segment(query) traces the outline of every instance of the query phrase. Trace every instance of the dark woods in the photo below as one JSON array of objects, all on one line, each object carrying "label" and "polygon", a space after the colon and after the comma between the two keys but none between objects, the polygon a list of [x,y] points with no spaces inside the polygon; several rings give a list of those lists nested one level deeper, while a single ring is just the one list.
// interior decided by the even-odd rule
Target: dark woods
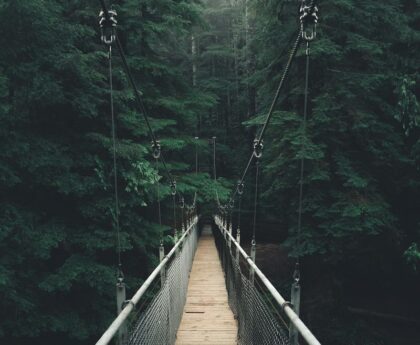
[{"label": "dark woods", "polygon": [[[308,125],[305,138],[301,132],[305,62],[304,46],[299,50],[265,138],[261,169],[261,188],[256,241],[281,245],[281,251],[303,257],[303,316],[323,344],[386,345],[418,344],[420,337],[411,323],[380,318],[377,313],[419,320],[420,200],[420,116],[419,95],[420,3],[415,0],[392,0],[376,1],[336,0],[319,2],[320,14],[318,36],[311,46]],[[113,172],[107,48],[101,44],[98,23],[99,1],[0,0],[0,321],[0,342],[7,344],[90,344],[103,332],[115,314],[116,243],[113,222]],[[118,32],[169,166],[189,204],[196,190],[202,213],[211,214],[215,206],[215,187],[222,202],[226,202],[251,152],[253,140],[272,99],[298,26],[297,5],[294,1],[241,0],[183,1],[119,0],[112,3],[118,14]],[[122,258],[130,295],[157,263],[160,231],[165,233],[165,245],[171,246],[173,218],[169,184],[161,168],[156,170],[145,122],[135,106],[134,98],[115,50],[114,55],[114,96],[118,141],[117,150]],[[253,167],[245,182],[242,217],[244,237],[250,236],[254,173]],[[299,160],[303,155],[305,162],[302,234],[296,237],[298,200]],[[157,225],[156,182],[161,181],[163,227]],[[273,277],[281,291],[287,295],[292,276]],[[211,137],[216,136],[217,180],[214,184]],[[261,251],[256,257],[269,264],[271,252]],[[195,174],[195,149],[199,151],[199,173]],[[278,265],[290,265],[286,258]]]}]

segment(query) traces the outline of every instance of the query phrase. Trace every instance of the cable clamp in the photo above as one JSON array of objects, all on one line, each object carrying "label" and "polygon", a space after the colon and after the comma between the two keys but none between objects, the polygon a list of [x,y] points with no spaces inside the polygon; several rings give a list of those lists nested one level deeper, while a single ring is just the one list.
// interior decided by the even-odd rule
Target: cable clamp
[{"label": "cable clamp", "polygon": [[99,14],[99,24],[101,32],[101,41],[105,44],[107,45],[111,45],[115,42],[116,38],[117,16],[117,12],[114,10],[108,10],[108,19],[105,13],[105,12],[101,10]]},{"label": "cable clamp", "polygon": [[300,267],[299,263],[296,263],[295,268],[293,275],[293,279],[295,283],[299,283],[300,281],[301,276],[300,273]]},{"label": "cable clamp", "polygon": [[122,303],[121,308],[122,311],[127,305],[131,304],[134,309],[135,305],[134,302],[130,299],[131,300],[126,300]]},{"label": "cable clamp", "polygon": [[124,281],[124,274],[122,268],[122,264],[120,263],[118,264],[117,275],[117,283],[123,283]]},{"label": "cable clamp", "polygon": [[161,148],[160,141],[157,140],[152,142],[152,154],[155,159],[159,159],[161,155]]},{"label": "cable clamp", "polygon": [[253,154],[255,157],[256,158],[258,159],[262,157],[263,145],[263,141],[258,139],[256,139],[254,140],[253,149],[254,149]]},{"label": "cable clamp", "polygon": [[179,202],[181,210],[182,209],[186,206],[185,205],[184,197],[181,197]]},{"label": "cable clamp", "polygon": [[302,38],[308,42],[314,40],[316,37],[316,30],[318,19],[318,10],[317,6],[313,5],[313,3],[308,4],[308,0],[302,0],[301,6],[299,12],[300,16],[301,28],[301,32]]},{"label": "cable clamp", "polygon": [[282,303],[281,306],[282,310],[284,311],[286,307],[290,307],[292,309],[294,308],[293,304],[291,302],[287,301],[286,301]]}]

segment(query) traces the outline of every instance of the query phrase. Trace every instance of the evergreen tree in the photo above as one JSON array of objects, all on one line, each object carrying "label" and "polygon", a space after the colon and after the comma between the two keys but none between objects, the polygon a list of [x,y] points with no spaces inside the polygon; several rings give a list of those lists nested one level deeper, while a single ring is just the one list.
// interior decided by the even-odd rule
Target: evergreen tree
[{"label": "evergreen tree", "polygon": [[[111,126],[109,107],[107,48],[100,45],[97,23],[98,4],[75,0],[70,2],[33,0],[27,1],[2,2],[0,8],[2,50],[0,54],[0,94],[2,127],[0,165],[1,210],[0,279],[1,295],[0,310],[0,338],[2,342],[30,342],[58,338],[61,342],[90,341],[103,331],[114,316],[115,266],[115,238]],[[193,2],[153,1],[127,1],[115,2],[119,22],[118,31],[135,78],[141,89],[150,115],[152,126],[161,142],[170,169],[179,181],[178,188],[191,203],[195,190],[200,189],[203,198],[213,193],[207,174],[193,175],[195,143],[193,139],[196,113],[206,111],[211,103],[205,94],[192,88],[186,55],[191,28],[198,18],[197,7]],[[150,153],[150,145],[145,124],[133,101],[133,97],[114,47],[114,95],[117,132],[117,168],[121,212],[120,218],[123,267],[131,295],[155,264],[160,232],[154,207],[156,182],[162,180],[161,194],[164,199],[170,192],[161,166],[157,172]],[[173,224],[170,212],[164,214],[164,224]],[[173,233],[169,226],[165,226],[165,236]],[[198,144],[207,150],[204,140]]]},{"label": "evergreen tree", "polygon": [[[418,102],[415,96],[419,78],[414,49],[419,43],[418,10],[412,2],[398,1],[366,2],[346,0],[320,4],[321,16],[317,38],[311,46],[310,83],[311,114],[308,121],[306,134],[302,135],[303,92],[305,64],[304,47],[300,50],[287,87],[289,91],[283,95],[266,139],[267,147],[263,174],[266,181],[263,198],[268,213],[279,216],[278,220],[289,233],[288,244],[293,254],[319,260],[316,268],[308,263],[311,268],[324,272],[323,294],[334,295],[336,306],[344,307],[355,281],[364,281],[370,284],[380,281],[396,289],[399,281],[413,281],[404,272],[402,254],[418,234],[419,214],[414,209],[420,194],[418,174],[418,158],[412,149],[418,144]],[[262,108],[266,110],[284,64],[286,52],[281,57],[279,49],[297,29],[294,10],[273,2],[255,1],[257,28],[255,42],[259,52],[259,62],[255,78]],[[301,156],[305,158],[303,217],[303,232],[299,238],[297,234],[299,163]],[[325,323],[319,330],[320,337],[328,342],[337,343],[340,339],[332,328],[325,329]],[[414,243],[405,254],[410,263],[418,260],[417,247]],[[350,331],[346,335],[347,342],[359,343],[363,332],[359,329],[354,338],[348,338]],[[262,123],[262,115],[247,124]],[[332,274],[336,282],[329,281]],[[391,274],[393,268],[400,272]],[[278,20],[272,13],[279,13]],[[309,273],[311,279],[317,279]]]}]

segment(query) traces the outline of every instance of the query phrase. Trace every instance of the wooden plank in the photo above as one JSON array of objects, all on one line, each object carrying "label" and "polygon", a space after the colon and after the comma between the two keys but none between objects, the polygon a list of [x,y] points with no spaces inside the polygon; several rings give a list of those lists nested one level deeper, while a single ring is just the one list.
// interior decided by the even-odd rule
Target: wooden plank
[{"label": "wooden plank", "polygon": [[176,345],[195,345],[199,344],[212,345],[237,345],[237,322],[228,304],[228,298],[225,283],[224,274],[221,267],[211,230],[208,228],[204,229],[199,241],[190,276],[187,295],[187,299],[181,323],[177,333]]}]

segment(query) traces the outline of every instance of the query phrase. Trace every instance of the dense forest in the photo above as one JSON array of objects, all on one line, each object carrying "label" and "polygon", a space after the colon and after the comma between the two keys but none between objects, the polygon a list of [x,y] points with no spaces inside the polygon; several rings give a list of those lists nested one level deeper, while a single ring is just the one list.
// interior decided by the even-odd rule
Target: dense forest
[{"label": "dense forest", "polygon": [[[304,101],[305,45],[300,46],[264,139],[257,227],[257,261],[284,295],[290,294],[294,257],[302,257],[302,316],[323,344],[364,345],[419,344],[420,232],[420,0],[333,0],[317,2],[319,17],[317,36],[310,46],[309,112],[305,136],[301,130]],[[0,191],[0,344],[88,344],[94,342],[115,316],[116,253],[112,143],[107,48],[101,43],[98,22],[99,2],[75,0],[0,0]],[[191,204],[196,191],[200,213],[209,215],[216,211],[215,189],[221,203],[226,203],[252,151],[252,144],[270,106],[299,26],[298,8],[301,1],[269,0],[116,0],[108,4],[118,12],[118,34],[132,72],[149,113],[151,125],[161,143],[167,165],[187,203]],[[118,183],[119,188],[122,264],[130,296],[157,264],[161,232],[166,246],[173,244],[173,209],[170,186],[162,165],[155,165],[146,124],[137,107],[119,55],[113,51],[114,110],[116,115]],[[254,181],[254,166],[246,178],[241,211],[245,243],[250,240]],[[306,159],[303,184],[302,233],[297,232],[300,158]],[[157,199],[162,206],[162,226],[158,221]],[[275,245],[275,251],[264,251],[266,244]],[[213,148],[217,155],[213,169]],[[272,269],[272,261],[281,268]]]}]

